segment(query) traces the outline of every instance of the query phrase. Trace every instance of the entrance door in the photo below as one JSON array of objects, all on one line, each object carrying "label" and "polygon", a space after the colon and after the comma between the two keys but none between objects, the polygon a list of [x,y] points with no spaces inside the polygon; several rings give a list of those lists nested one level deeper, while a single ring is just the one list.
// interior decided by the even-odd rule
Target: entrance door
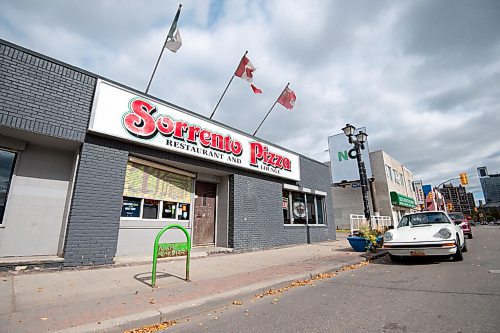
[{"label": "entrance door", "polygon": [[217,185],[212,183],[200,182],[197,181],[195,187],[194,230],[193,245],[213,245],[215,242],[215,223],[216,201],[216,193]]}]

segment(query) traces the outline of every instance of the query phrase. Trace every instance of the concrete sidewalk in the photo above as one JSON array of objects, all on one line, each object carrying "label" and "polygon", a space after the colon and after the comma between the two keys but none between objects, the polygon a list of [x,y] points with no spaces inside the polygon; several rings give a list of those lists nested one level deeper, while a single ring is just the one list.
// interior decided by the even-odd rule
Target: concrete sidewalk
[{"label": "concrete sidewalk", "polygon": [[184,282],[185,266],[185,257],[161,260],[158,265],[157,288],[151,288],[151,263],[107,268],[43,272],[4,273],[0,277],[0,326],[2,332],[42,332],[62,330],[69,332],[113,331],[117,332],[188,315],[205,307],[230,303],[238,297],[250,296],[292,280],[307,278],[311,275],[332,271],[341,266],[366,260],[358,253],[352,252],[346,240],[346,234],[338,234],[338,241],[288,247],[255,252],[235,254],[222,254],[192,259],[190,276],[191,282]]}]

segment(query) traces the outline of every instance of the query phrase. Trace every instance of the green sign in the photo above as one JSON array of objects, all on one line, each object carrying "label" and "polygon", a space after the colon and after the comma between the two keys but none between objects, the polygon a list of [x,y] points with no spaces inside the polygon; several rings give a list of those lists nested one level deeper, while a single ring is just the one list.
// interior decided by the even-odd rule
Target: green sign
[{"label": "green sign", "polygon": [[343,160],[348,160],[348,154],[347,150],[342,151],[344,152],[340,151],[338,153],[338,159],[340,163]]},{"label": "green sign", "polygon": [[158,244],[158,258],[181,256],[187,255],[188,246],[189,245],[185,242],[181,243],[162,243]]},{"label": "green sign", "polygon": [[403,195],[393,191],[391,193],[390,191],[391,203],[394,205],[411,208],[417,207],[416,206],[414,199]]}]

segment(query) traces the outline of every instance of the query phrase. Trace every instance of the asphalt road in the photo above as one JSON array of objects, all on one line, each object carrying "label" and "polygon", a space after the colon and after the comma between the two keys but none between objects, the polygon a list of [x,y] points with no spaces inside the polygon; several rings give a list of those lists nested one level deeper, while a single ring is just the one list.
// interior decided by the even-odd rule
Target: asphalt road
[{"label": "asphalt road", "polygon": [[332,278],[316,281],[311,285],[293,288],[283,293],[258,299],[241,299],[242,305],[231,305],[189,318],[179,318],[179,323],[165,332],[374,332],[500,332],[500,226],[478,226],[473,229],[475,239],[467,240],[469,252],[465,253],[463,262],[454,262],[445,259],[436,261],[425,258],[414,258],[398,264],[392,263],[387,256],[361,268],[343,272]]}]

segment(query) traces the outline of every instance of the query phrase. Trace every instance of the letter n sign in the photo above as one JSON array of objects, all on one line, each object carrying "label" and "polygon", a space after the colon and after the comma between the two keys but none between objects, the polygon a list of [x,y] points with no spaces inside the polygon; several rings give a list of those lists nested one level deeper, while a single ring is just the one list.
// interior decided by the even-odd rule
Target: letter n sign
[{"label": "letter n sign", "polygon": [[340,151],[338,153],[338,159],[340,163],[343,160],[348,160],[348,154],[347,150],[342,151],[344,152]]}]

